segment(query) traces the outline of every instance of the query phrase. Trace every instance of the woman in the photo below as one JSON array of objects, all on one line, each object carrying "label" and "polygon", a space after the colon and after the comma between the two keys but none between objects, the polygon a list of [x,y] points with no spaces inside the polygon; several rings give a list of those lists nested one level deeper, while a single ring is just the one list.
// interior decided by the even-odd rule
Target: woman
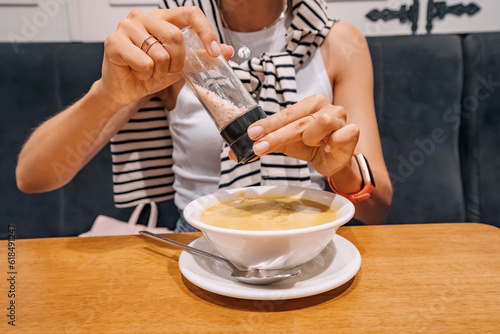
[{"label": "woman", "polygon": [[[22,150],[16,171],[18,186],[22,191],[32,193],[52,190],[64,185],[114,136],[114,162],[120,173],[132,179],[121,183],[130,185],[135,175],[145,171],[126,167],[137,162],[130,150],[118,150],[119,145],[130,144],[125,134],[136,132],[128,127],[144,121],[138,110],[146,111],[157,108],[158,101],[147,102],[158,97],[168,111],[168,125],[173,143],[173,171],[175,175],[175,202],[181,211],[190,200],[216,190],[222,184],[232,184],[244,170],[235,165],[227,166],[228,160],[220,157],[222,140],[200,104],[181,79],[184,56],[184,46],[181,28],[191,26],[200,37],[209,55],[231,57],[233,49],[217,41],[233,44],[237,53],[234,57],[236,72],[247,73],[249,89],[269,113],[276,113],[252,125],[247,132],[255,142],[254,151],[263,160],[277,152],[285,154],[282,170],[294,170],[290,165],[302,166],[300,160],[308,162],[300,180],[301,184],[323,188],[325,177],[329,177],[334,190],[356,201],[356,218],[368,224],[381,223],[391,202],[392,190],[383,158],[373,104],[373,78],[369,51],[363,35],[350,25],[326,19],[323,1],[244,0],[201,0],[193,3],[203,8],[210,20],[196,7],[175,7],[177,1],[161,1],[159,10],[148,13],[135,9],[106,40],[102,76],[81,100],[43,124],[35,131]],[[354,151],[363,153],[371,167],[377,188],[365,187],[366,178],[360,174],[360,158],[354,157]],[[118,191],[115,183],[115,194],[133,194],[136,189]],[[190,226],[181,220],[178,231],[190,230]],[[141,157],[140,162],[156,160],[158,156]],[[69,162],[66,155],[75,151],[80,153]],[[265,68],[255,71],[254,65],[269,63]],[[261,163],[258,175],[267,173]],[[129,156],[123,161],[118,155],[125,153]],[[283,67],[277,63],[277,58],[284,59]],[[229,174],[230,182],[221,182]],[[148,140],[135,138],[135,143]],[[152,178],[142,176],[142,182]],[[156,103],[152,109],[147,103]],[[142,187],[153,189],[157,185]],[[136,203],[132,198],[127,204]]]}]

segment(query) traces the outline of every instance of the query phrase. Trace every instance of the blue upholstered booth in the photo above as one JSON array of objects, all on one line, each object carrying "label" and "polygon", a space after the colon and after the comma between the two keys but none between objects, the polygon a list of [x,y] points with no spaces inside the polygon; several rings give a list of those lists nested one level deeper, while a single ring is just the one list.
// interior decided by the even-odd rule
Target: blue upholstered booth
[{"label": "blue upholstered booth", "polygon": [[[500,191],[500,124],[500,32],[486,34],[410,36],[369,38],[375,76],[375,102],[385,158],[394,188],[393,206],[386,220],[388,224],[407,223],[475,221],[500,226]],[[124,220],[130,215],[132,209],[116,209],[112,197],[112,180],[109,147],[105,147],[66,187],[45,194],[27,195],[18,191],[15,182],[15,169],[18,152],[34,127],[81,97],[99,76],[103,50],[102,43],[91,44],[71,43],[35,43],[19,45],[0,44],[0,152],[2,156],[0,190],[0,237],[6,237],[8,224],[16,225],[19,238],[73,236],[89,229],[97,215],[103,214]],[[171,202],[159,203],[161,225],[172,227],[179,215]]]}]

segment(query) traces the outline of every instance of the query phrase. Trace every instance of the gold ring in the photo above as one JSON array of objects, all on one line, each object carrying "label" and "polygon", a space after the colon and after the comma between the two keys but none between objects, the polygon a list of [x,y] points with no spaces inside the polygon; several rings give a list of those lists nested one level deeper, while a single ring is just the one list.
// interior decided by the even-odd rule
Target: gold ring
[{"label": "gold ring", "polygon": [[[144,52],[148,52],[147,51],[151,46],[152,45],[156,42],[157,42],[156,38],[152,35],[148,35],[143,41],[140,47],[141,51],[146,43],[148,46]],[[151,42],[148,40],[152,37],[154,40],[155,41]]]},{"label": "gold ring", "polygon": [[158,40],[154,39],[156,40],[151,43],[148,42],[148,46],[144,52],[147,53],[149,49],[150,49],[152,45],[158,42]]},{"label": "gold ring", "polygon": [[307,116],[312,116],[313,118],[317,120],[317,116],[314,114],[310,114]]}]

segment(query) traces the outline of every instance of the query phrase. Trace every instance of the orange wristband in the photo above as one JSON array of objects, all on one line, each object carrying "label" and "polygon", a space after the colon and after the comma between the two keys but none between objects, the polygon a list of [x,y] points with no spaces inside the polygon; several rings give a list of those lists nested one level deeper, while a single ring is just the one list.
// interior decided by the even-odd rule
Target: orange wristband
[{"label": "orange wristband", "polygon": [[363,188],[359,192],[355,193],[347,194],[339,192],[335,187],[330,177],[328,177],[328,181],[331,188],[333,192],[348,199],[353,203],[357,203],[366,200],[370,198],[371,194],[375,188],[375,184],[369,164],[365,157],[360,153],[355,152],[354,155],[358,164],[362,178],[363,184]]}]

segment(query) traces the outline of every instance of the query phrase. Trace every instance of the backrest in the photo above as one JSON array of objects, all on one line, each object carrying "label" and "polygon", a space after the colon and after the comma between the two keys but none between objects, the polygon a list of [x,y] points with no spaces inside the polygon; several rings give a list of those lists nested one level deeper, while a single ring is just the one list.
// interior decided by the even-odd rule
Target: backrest
[{"label": "backrest", "polygon": [[[37,237],[73,236],[89,230],[97,215],[103,214],[127,221],[133,209],[118,209],[114,206],[112,187],[111,159],[108,145],[67,185],[57,190],[43,194],[27,195],[20,192],[15,185],[15,168],[19,151],[33,129],[43,122],[83,96],[100,76],[103,51],[103,43],[33,43],[12,45],[8,43],[0,43],[0,109],[0,153],[3,158],[0,168],[1,181],[0,190],[1,237],[6,237],[7,224],[17,225],[18,238]],[[179,214],[171,201],[159,204],[159,226],[173,227]],[[147,217],[146,211],[140,221],[144,222]]]},{"label": "backrest", "polygon": [[[394,188],[393,205],[386,222],[392,223],[448,222],[457,221],[480,221],[498,225],[500,194],[497,189],[500,184],[500,109],[500,33],[468,35],[464,40],[456,35],[381,37],[368,38],[375,74],[375,104],[385,158]],[[111,161],[109,147],[105,147],[68,185],[48,193],[33,195],[22,194],[15,185],[15,168],[19,151],[32,129],[85,94],[95,80],[99,78],[103,52],[103,43],[34,43],[15,45],[0,42],[0,153],[3,158],[0,168],[0,240],[7,236],[7,224],[17,224],[18,237],[40,237],[73,236],[88,230],[97,215],[102,214],[124,220],[130,216],[132,209],[117,209],[113,204]],[[159,203],[159,225],[173,228],[179,215],[172,200]],[[141,217],[142,223],[148,217]]]},{"label": "backrest", "polygon": [[387,223],[453,222],[466,220],[459,153],[459,131],[460,107],[462,91],[463,67],[461,37],[453,35],[430,35],[428,36],[412,36],[368,38],[374,69],[375,93],[375,103],[384,156],[393,186],[394,194],[392,207],[387,219]]},{"label": "backrest", "polygon": [[462,149],[461,153],[467,213],[467,220],[472,221],[479,221],[500,226],[500,111],[500,33],[484,33],[482,34],[472,34],[465,37],[463,44],[465,66],[464,71],[464,92],[462,106]]}]

